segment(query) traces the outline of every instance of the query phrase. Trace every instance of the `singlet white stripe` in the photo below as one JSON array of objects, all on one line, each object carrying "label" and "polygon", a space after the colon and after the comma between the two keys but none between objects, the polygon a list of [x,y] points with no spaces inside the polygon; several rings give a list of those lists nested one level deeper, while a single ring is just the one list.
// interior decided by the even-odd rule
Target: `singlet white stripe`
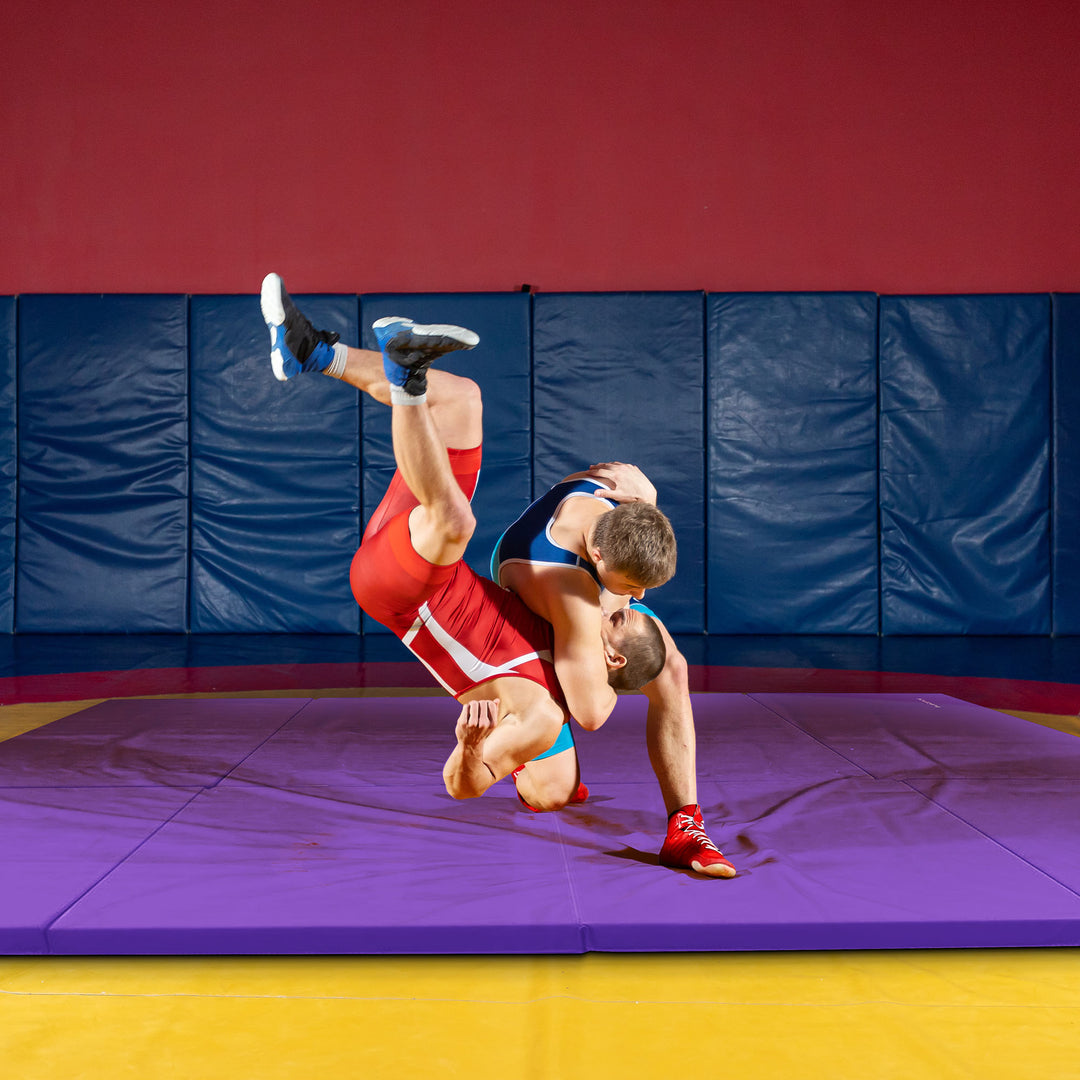
[{"label": "singlet white stripe", "polygon": [[[502,675],[516,675],[518,666],[531,660],[540,659],[553,663],[551,651],[529,652],[496,666],[487,663],[476,656],[439,624],[425,602],[419,609],[418,617],[402,639],[405,646],[410,646],[422,627],[425,627],[451,660],[471,683],[477,683]],[[453,694],[451,687],[447,685],[421,656],[421,660],[443,686]]]},{"label": "singlet white stripe", "polygon": [[[559,544],[553,539],[551,530],[556,518],[564,505],[572,498],[589,498],[606,502],[613,507],[618,504],[594,492],[577,491],[568,493],[558,503],[546,522],[544,531],[546,540],[554,547],[574,554],[571,550]],[[612,490],[602,485],[599,489],[606,490]],[[576,556],[580,560],[581,556]]]}]

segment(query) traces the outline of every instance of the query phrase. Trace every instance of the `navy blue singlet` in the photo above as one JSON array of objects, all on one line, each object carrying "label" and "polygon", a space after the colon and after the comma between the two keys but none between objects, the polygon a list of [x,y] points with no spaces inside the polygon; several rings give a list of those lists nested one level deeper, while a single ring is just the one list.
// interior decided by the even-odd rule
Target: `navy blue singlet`
[{"label": "navy blue singlet", "polygon": [[491,559],[491,578],[501,584],[499,579],[501,567],[508,562],[527,562],[539,565],[557,565],[576,566],[586,571],[602,587],[594,567],[589,561],[558,545],[551,539],[550,530],[554,518],[565,499],[573,497],[597,498],[613,509],[617,504],[613,500],[603,499],[600,493],[607,490],[603,483],[593,480],[585,479],[561,482],[531,504],[517,520],[508,527],[496,544]]}]

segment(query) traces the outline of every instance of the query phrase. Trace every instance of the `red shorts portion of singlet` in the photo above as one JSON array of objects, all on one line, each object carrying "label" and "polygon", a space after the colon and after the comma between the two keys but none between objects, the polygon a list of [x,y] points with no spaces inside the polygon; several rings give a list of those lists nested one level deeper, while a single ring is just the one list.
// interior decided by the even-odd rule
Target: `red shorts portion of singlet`
[{"label": "red shorts portion of singlet", "polygon": [[[486,681],[505,675],[527,678],[545,687],[560,704],[563,700],[552,663],[552,633],[550,625],[530,611],[517,596],[475,573],[463,560],[449,566],[432,565],[415,552],[410,539],[408,517],[418,503],[397,471],[386,494],[372,517],[352,563],[350,577],[354,598],[367,613],[391,629],[455,697]],[[481,447],[448,451],[453,471],[463,491],[471,498],[480,469]]]}]

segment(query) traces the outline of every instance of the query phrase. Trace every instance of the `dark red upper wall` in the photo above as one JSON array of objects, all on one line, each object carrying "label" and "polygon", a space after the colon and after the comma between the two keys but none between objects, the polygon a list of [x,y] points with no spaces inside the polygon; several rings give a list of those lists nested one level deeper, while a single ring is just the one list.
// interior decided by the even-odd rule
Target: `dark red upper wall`
[{"label": "dark red upper wall", "polygon": [[5,62],[0,68],[5,163],[0,173],[0,292],[85,291],[252,292],[268,267],[279,269],[295,291],[505,290],[528,282],[545,291],[704,288],[712,290],[867,289],[881,292],[1080,291],[1080,4],[1068,2],[949,2],[625,0],[541,0],[533,7],[483,0],[315,0],[309,5],[268,0],[182,0],[163,6],[131,0],[37,0],[5,16]]}]

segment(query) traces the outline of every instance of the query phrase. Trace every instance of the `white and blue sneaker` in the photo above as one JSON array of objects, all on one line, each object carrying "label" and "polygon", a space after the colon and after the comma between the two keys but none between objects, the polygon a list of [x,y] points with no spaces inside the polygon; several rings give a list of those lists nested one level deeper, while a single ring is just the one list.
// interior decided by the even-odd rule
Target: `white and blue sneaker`
[{"label": "white and blue sneaker", "polygon": [[270,273],[264,279],[261,290],[261,306],[263,317],[269,328],[271,339],[271,364],[275,377],[282,382],[304,372],[324,372],[335,358],[333,346],[338,342],[340,335],[334,332],[316,330],[308,319],[299,311],[286,291],[280,277],[275,273]]},{"label": "white and blue sneaker", "polygon": [[384,372],[392,386],[400,388],[409,396],[420,396],[426,392],[426,373],[429,366],[441,356],[453,351],[472,349],[479,343],[479,337],[475,332],[458,326],[443,324],[417,324],[406,318],[391,316],[377,320],[372,327],[383,355]]}]

